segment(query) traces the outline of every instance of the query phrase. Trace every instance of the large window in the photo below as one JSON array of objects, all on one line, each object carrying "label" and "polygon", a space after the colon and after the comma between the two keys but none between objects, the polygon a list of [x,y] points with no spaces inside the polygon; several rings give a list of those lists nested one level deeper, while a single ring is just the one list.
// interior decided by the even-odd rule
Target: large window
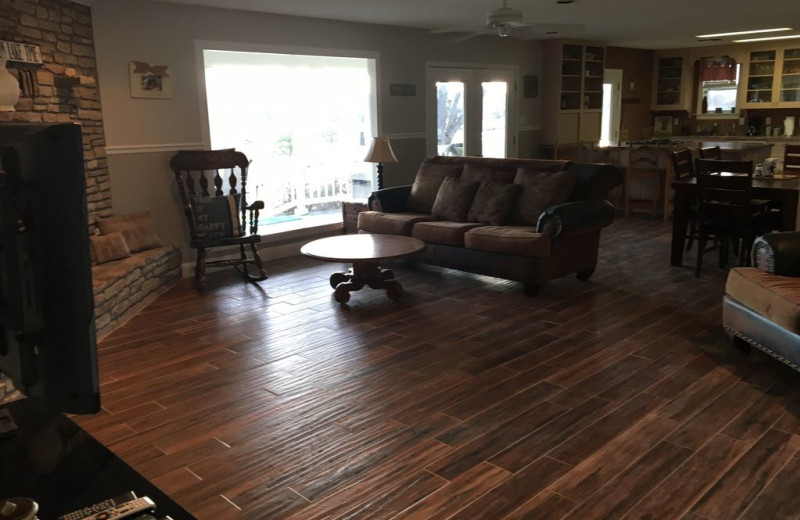
[{"label": "large window", "polygon": [[374,165],[364,162],[375,128],[375,61],[369,58],[323,56],[218,50],[203,50],[210,144],[212,148],[235,148],[244,152],[251,161],[247,187],[249,200],[263,200],[266,206],[259,224],[259,232],[263,234],[332,223],[341,221],[341,201],[366,197],[372,190]]}]

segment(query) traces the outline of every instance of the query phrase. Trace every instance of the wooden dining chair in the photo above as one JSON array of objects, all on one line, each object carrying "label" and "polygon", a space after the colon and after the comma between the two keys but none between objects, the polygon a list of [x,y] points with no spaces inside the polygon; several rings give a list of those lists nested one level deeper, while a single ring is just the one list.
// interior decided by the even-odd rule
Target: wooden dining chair
[{"label": "wooden dining chair", "polygon": [[[668,176],[668,180],[665,184],[665,193],[672,194],[671,180],[685,180],[694,178],[695,174],[691,150],[685,148],[683,149],[671,152],[670,156],[671,162],[671,172]],[[689,208],[689,217],[685,231],[686,247],[686,251],[690,251],[694,241],[697,237],[697,203],[695,199]],[[671,203],[671,197],[665,197],[665,217],[668,213],[668,207]]]},{"label": "wooden dining chair", "polygon": [[[750,249],[755,236],[764,231],[767,224],[767,201],[755,200],[751,197],[752,185],[752,161],[719,161],[698,159],[695,164],[698,190],[698,248],[695,275],[699,276],[702,269],[703,255],[715,249],[719,249],[719,267],[724,268],[727,263],[731,244],[738,244],[739,264],[745,266],[748,262]],[[706,246],[711,237],[715,243],[711,248]],[[724,166],[718,163],[728,163]]]},{"label": "wooden dining chair", "polygon": [[698,150],[698,154],[699,158],[704,159],[714,159],[718,160],[722,159],[720,146],[716,146],[706,147],[700,147]]},{"label": "wooden dining chair", "polygon": [[[248,281],[259,282],[267,278],[256,244],[261,240],[258,230],[259,211],[265,207],[261,200],[248,204],[246,188],[249,161],[243,153],[230,149],[205,151],[180,151],[171,158],[170,165],[176,179],[190,234],[190,247],[197,250],[194,281],[199,291],[205,286],[205,272],[207,267],[232,266]],[[239,258],[206,261],[206,255],[209,248],[231,246],[239,248]],[[255,267],[254,273],[249,272],[251,266]],[[250,251],[250,259],[247,253],[246,246]]]},{"label": "wooden dining chair", "polygon": [[628,163],[625,169],[625,217],[629,217],[631,210],[638,207],[649,208],[653,219],[657,215],[663,194],[663,189],[666,173],[664,169],[659,167],[659,158],[662,150],[658,145],[642,144],[640,145],[632,145],[629,151]]},{"label": "wooden dining chair", "polygon": [[696,175],[707,174],[718,174],[723,172],[744,175],[746,174],[752,177],[753,167],[753,161],[726,160],[702,158],[696,158],[694,168]]},{"label": "wooden dining chair", "polygon": [[787,144],[785,147],[783,173],[791,175],[800,175],[800,145],[796,144]]}]

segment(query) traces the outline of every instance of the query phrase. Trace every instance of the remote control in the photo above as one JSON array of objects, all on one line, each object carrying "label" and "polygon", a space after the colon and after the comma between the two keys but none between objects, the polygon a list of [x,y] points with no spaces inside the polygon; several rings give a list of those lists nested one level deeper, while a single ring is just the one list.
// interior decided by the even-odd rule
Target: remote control
[{"label": "remote control", "polygon": [[128,502],[117,505],[105,511],[89,516],[84,520],[121,520],[119,519],[134,517],[143,513],[153,511],[156,507],[154,502],[147,497],[141,497]]},{"label": "remote control", "polygon": [[108,510],[117,505],[135,500],[137,496],[132,490],[123,494],[92,505],[92,506],[82,508],[65,515],[59,516],[57,520],[82,520],[94,514]]}]

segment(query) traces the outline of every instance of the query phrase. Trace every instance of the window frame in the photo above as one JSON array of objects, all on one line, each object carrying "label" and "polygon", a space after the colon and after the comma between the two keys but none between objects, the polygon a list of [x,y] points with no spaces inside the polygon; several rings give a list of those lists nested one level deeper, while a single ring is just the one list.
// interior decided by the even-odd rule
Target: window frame
[{"label": "window frame", "polygon": [[[377,86],[381,84],[381,67],[380,52],[375,51],[282,45],[258,44],[210,40],[194,40],[196,81],[198,86],[198,101],[202,144],[208,150],[211,145],[211,137],[206,84],[204,50],[280,54],[288,54],[369,59],[373,68],[372,83],[372,90],[375,94],[375,101],[370,108],[375,136],[384,135],[379,107],[381,102],[380,91]],[[263,243],[282,243],[288,240],[296,240],[341,228],[341,222],[327,224],[319,224],[295,229],[269,232],[268,228],[259,227],[259,234],[264,238]],[[377,174],[373,167],[372,171],[372,185],[377,186]]]},{"label": "window frame", "polygon": [[742,81],[742,68],[741,63],[736,63],[737,73],[735,83],[735,112],[723,112],[719,113],[710,111],[705,113],[702,112],[702,102],[704,94],[707,90],[722,90],[726,88],[721,84],[718,88],[708,88],[704,87],[704,82],[698,77],[696,85],[696,89],[697,93],[695,107],[695,114],[697,119],[739,119],[741,109],[739,101],[741,97],[740,92]]}]

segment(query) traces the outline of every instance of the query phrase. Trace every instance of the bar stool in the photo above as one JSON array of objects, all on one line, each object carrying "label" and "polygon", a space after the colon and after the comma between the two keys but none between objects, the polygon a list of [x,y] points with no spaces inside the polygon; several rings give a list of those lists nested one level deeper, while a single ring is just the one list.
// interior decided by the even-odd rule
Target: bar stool
[{"label": "bar stool", "polygon": [[[652,219],[658,214],[659,204],[662,200],[662,190],[666,174],[665,170],[659,167],[659,160],[661,149],[658,145],[644,144],[630,146],[628,165],[625,170],[625,217],[629,217],[632,208],[642,207],[651,209]],[[643,181],[640,186],[634,186],[637,181]],[[634,198],[634,192],[639,196]]]},{"label": "bar stool", "polygon": [[[624,168],[621,164],[621,149],[618,145],[614,146],[608,146],[604,147],[596,146],[594,142],[591,151],[591,163],[599,163],[610,164],[619,168],[624,172]],[[609,198],[615,208],[619,208],[624,202],[624,194],[623,183],[609,191]]]}]

